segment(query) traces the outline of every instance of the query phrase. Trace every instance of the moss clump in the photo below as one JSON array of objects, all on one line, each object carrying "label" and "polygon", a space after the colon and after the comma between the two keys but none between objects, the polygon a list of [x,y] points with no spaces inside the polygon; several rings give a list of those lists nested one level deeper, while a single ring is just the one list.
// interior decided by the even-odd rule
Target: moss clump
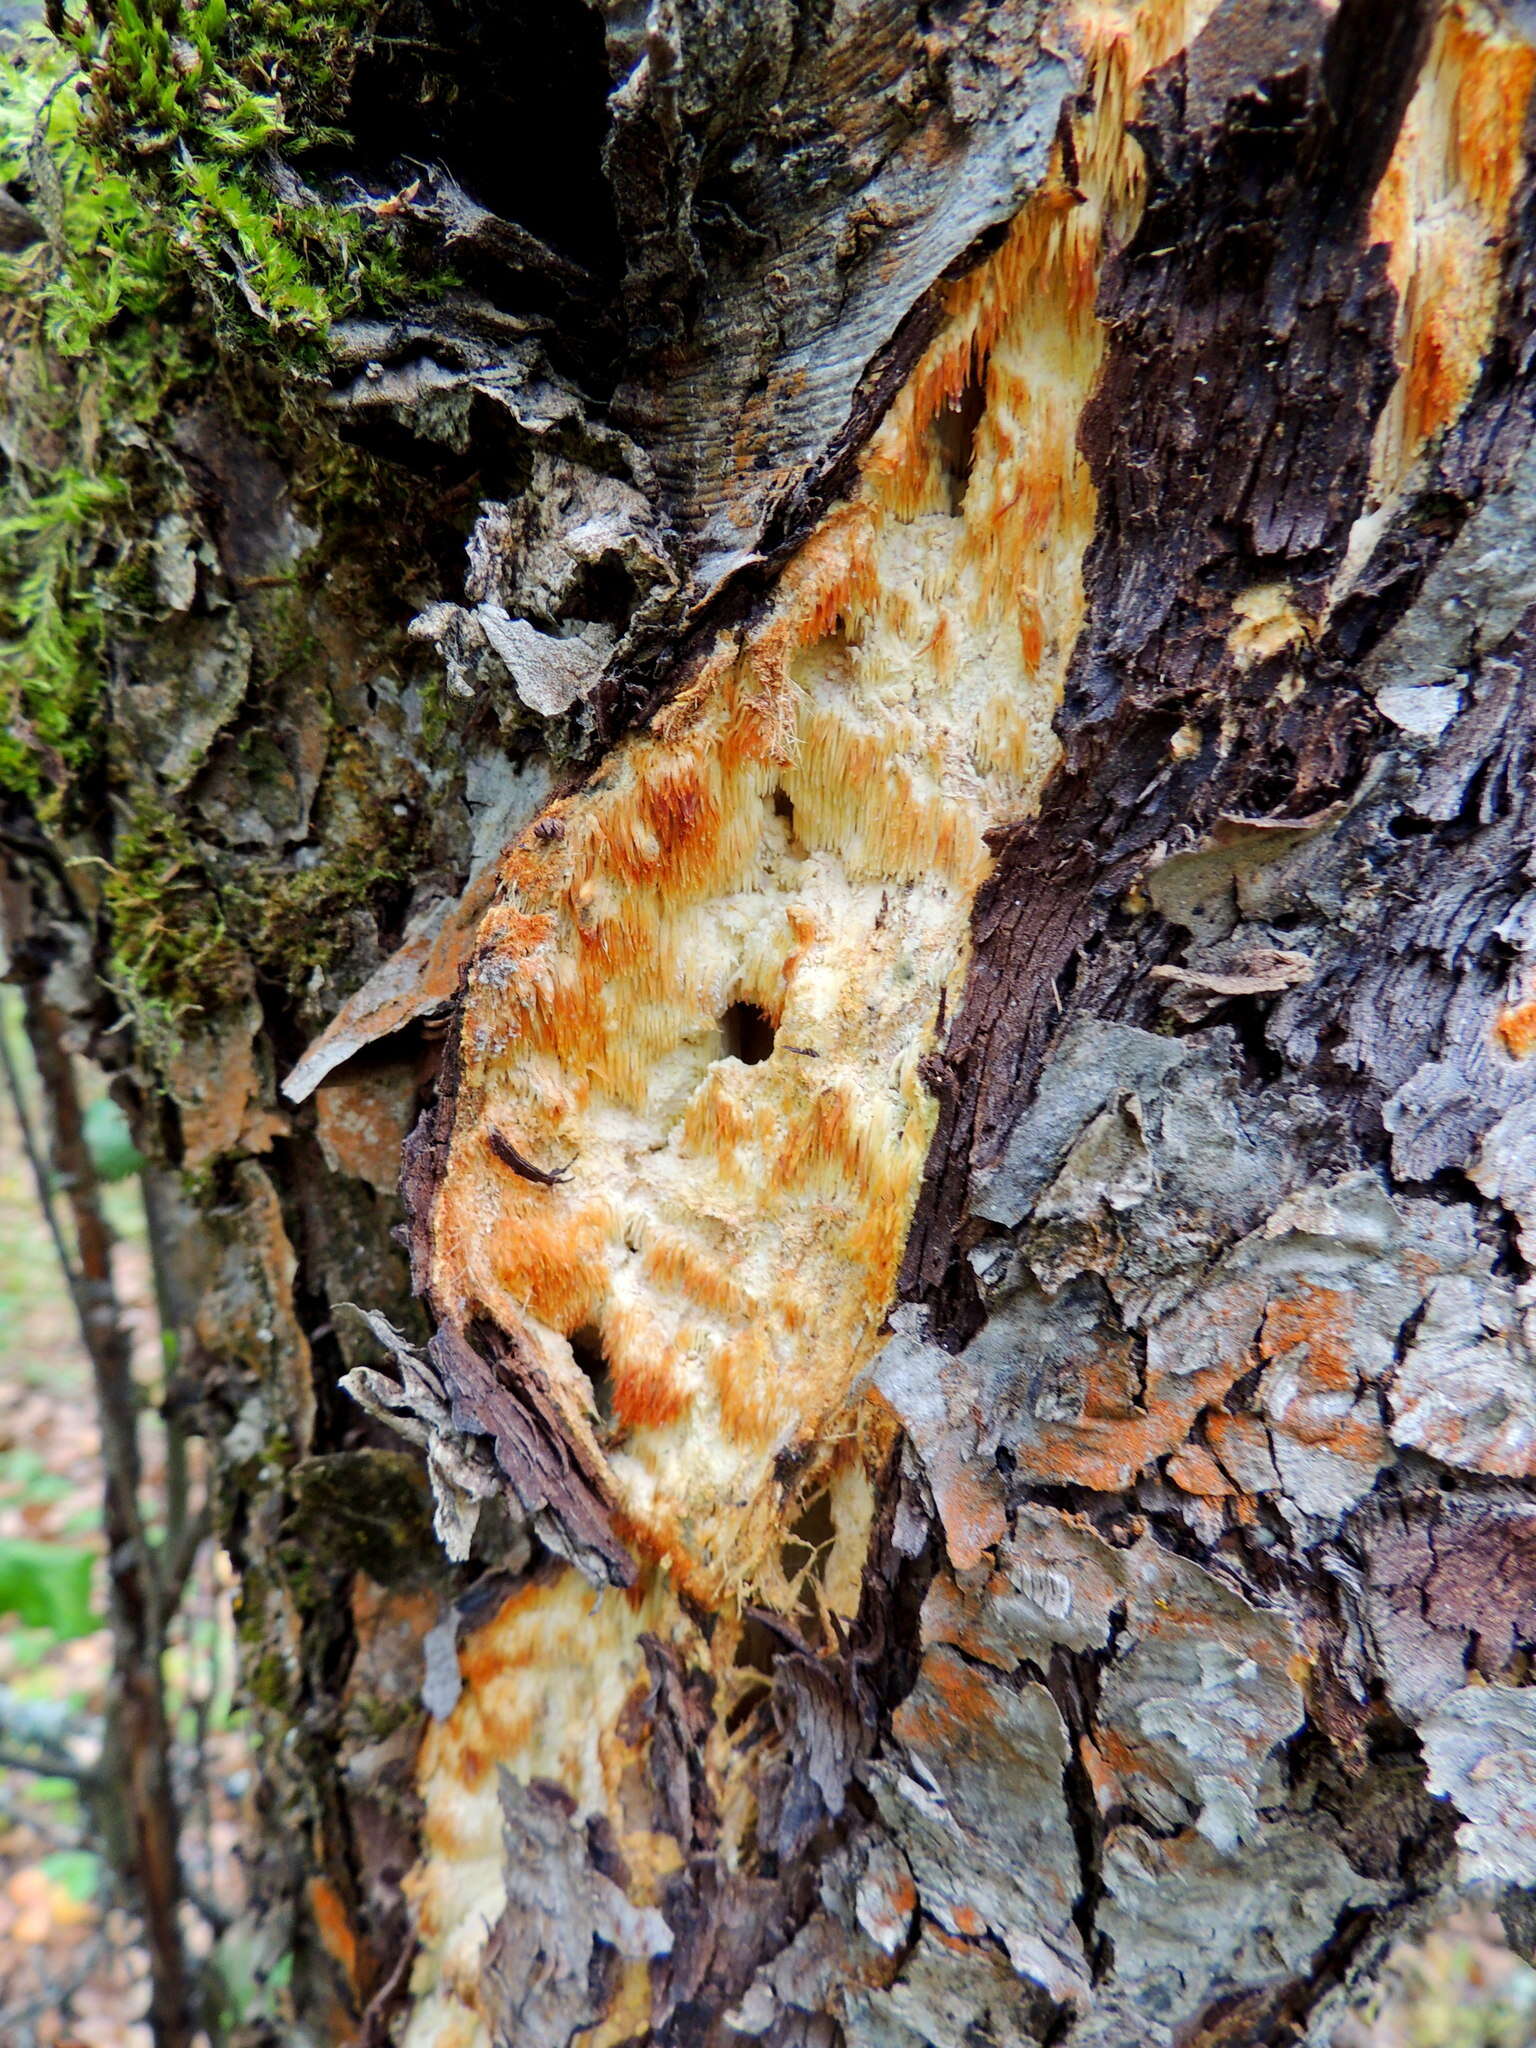
[{"label": "moss clump", "polygon": [[375,908],[381,892],[410,880],[409,855],[398,842],[379,846],[348,845],[310,869],[283,874],[251,907],[256,916],[247,935],[252,957],[261,969],[296,990],[318,971],[325,973],[353,940],[346,913],[360,906]]},{"label": "moss clump", "polygon": [[58,780],[83,765],[96,750],[95,712],[101,657],[101,617],[87,595],[103,550],[105,525],[121,494],[117,485],[69,468],[49,482],[24,477],[6,496],[0,518],[0,562],[7,572],[0,587],[0,784],[36,793],[45,768]]},{"label": "moss clump", "polygon": [[217,895],[190,836],[171,816],[139,813],[118,836],[102,892],[112,927],[112,973],[146,1040],[170,1047],[189,1017],[227,1002],[246,974],[244,955],[228,931]]},{"label": "moss clump", "polygon": [[67,56],[49,39],[33,35],[16,42],[0,70],[0,183],[27,189],[42,231],[36,243],[0,257],[0,289],[9,301],[6,377],[13,419],[0,501],[0,780],[34,798],[84,773],[97,753],[96,719],[107,617],[118,603],[116,581],[127,550],[127,503],[150,446],[146,428],[164,409],[172,392],[196,372],[196,325],[165,319],[175,295],[174,269],[160,236],[149,233],[126,180],[102,167],[81,139],[80,101],[69,89]]},{"label": "moss clump", "polygon": [[[380,9],[372,0],[90,0],[86,12],[50,9],[56,37],[37,31],[6,39],[0,70],[0,183],[28,202],[41,229],[33,245],[0,257],[0,291],[9,303],[3,371],[15,420],[0,492],[0,779],[42,805],[84,778],[97,758],[103,657],[113,615],[133,611],[133,565],[177,464],[160,445],[170,407],[220,368],[222,341],[247,356],[256,342],[306,371],[320,368],[330,322],[359,306],[397,303],[412,283],[388,208],[322,199],[291,167],[309,152],[340,143],[351,70]],[[432,290],[441,279],[419,277],[413,289]]]},{"label": "moss clump", "polygon": [[[6,60],[0,72],[0,182],[26,186],[43,235],[30,247],[0,259],[0,290],[23,301],[51,348],[68,362],[87,356],[110,329],[118,335],[107,359],[93,366],[101,377],[111,379],[125,418],[143,424],[161,409],[165,377],[180,367],[178,331],[129,329],[124,323],[157,315],[171,308],[186,267],[146,213],[128,177],[93,146],[70,54],[51,38],[36,31],[5,40]],[[159,372],[146,382],[141,373],[153,365]]]},{"label": "moss clump", "polygon": [[251,866],[225,886],[225,915],[259,975],[296,993],[318,973],[327,974],[357,938],[351,914],[361,908],[376,916],[401,906],[428,855],[431,828],[418,787],[400,790],[400,801],[379,805],[376,792],[379,763],[355,735],[341,735],[333,752],[319,803],[322,857],[306,868]]},{"label": "moss clump", "polygon": [[[383,1588],[407,1588],[432,1583],[442,1575],[441,1553],[432,1538],[432,1499],[420,1464],[406,1453],[374,1447],[313,1457],[297,1465],[289,1477],[289,1506],[283,1529],[284,1561],[301,1599],[304,1585],[313,1582],[315,1560],[323,1560],[326,1574],[361,1571]],[[327,1597],[326,1583],[322,1580],[319,1597]]]},{"label": "moss clump", "polygon": [[367,201],[340,204],[310,187],[295,168],[309,152],[341,144],[352,70],[382,11],[379,0],[247,0],[232,9],[225,0],[92,0],[84,18],[61,15],[60,31],[79,59],[88,91],[87,135],[98,153],[129,166],[168,246],[207,287],[219,321],[239,332],[277,334],[292,346],[323,337],[332,320],[360,305],[395,302],[411,284],[394,224],[386,211]]},{"label": "moss clump", "polygon": [[221,1008],[250,983],[251,970],[296,992],[318,970],[324,973],[356,938],[347,914],[361,906],[375,912],[392,890],[405,890],[420,866],[425,821],[417,810],[403,806],[404,815],[349,805],[325,857],[306,869],[255,861],[231,873],[213,874],[202,849],[175,815],[142,802],[116,836],[102,888],[112,935],[111,978],[149,1050],[173,1052],[188,1021]]}]

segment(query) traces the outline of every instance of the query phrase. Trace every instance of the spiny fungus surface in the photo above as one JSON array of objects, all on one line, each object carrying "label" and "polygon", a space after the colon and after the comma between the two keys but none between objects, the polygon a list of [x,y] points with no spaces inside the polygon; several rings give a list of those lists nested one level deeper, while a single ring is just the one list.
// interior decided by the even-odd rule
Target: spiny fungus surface
[{"label": "spiny fungus surface", "polygon": [[[889,1309],[934,1118],[919,1070],[963,984],[973,903],[991,864],[987,833],[1031,813],[1060,754],[1052,723],[1079,628],[1096,497],[1077,437],[1104,348],[1094,305],[1102,251],[1139,217],[1143,168],[1128,128],[1141,80],[1199,29],[1208,7],[1155,1],[1078,13],[1089,81],[1045,182],[992,257],[950,289],[945,321],[865,453],[857,486],[792,560],[765,620],[719,642],[684,696],[513,844],[476,940],[462,1015],[457,1108],[430,1218],[430,1290],[438,1316],[463,1328],[492,1320],[553,1392],[570,1435],[606,1474],[624,1531],[645,1566],[638,1590],[593,1593],[570,1572],[527,1591],[466,1650],[466,1694],[423,1751],[427,1857],[415,1881],[421,1937],[412,2048],[457,2048],[485,2038],[480,1948],[504,1904],[495,1764],[565,1784],[583,1811],[609,1814],[632,1873],[657,1870],[651,1839],[631,1841],[622,1792],[621,1693],[640,1681],[639,1632],[679,1642],[732,1693],[748,1602],[791,1614],[807,1599],[851,1615],[893,1422],[879,1397],[861,1390]],[[578,1707],[591,1756],[554,1758],[526,1712],[515,1728],[485,1716],[506,1669],[581,1682],[614,1632],[628,1645]],[[736,1854],[752,1837],[723,1756],[710,1756]],[[798,1515],[820,1498],[828,1531],[818,1546],[785,1543]],[[677,1588],[718,1617],[707,1645],[676,1600]]]},{"label": "spiny fungus surface", "polygon": [[508,852],[467,980],[458,1108],[432,1221],[432,1290],[439,1313],[463,1327],[484,1316],[520,1340],[555,1392],[572,1436],[604,1460],[631,1537],[712,1606],[743,1593],[783,1603],[776,1562],[783,1508],[774,1459],[818,1443],[868,1364],[886,1313],[933,1121],[918,1067],[964,969],[970,909],[990,863],[986,833],[1031,812],[1059,751],[1051,727],[1078,627],[1095,495],[1076,440],[1102,348],[1093,299],[1104,234],[1129,224],[1140,173],[1124,121],[1136,78],[1189,26],[1152,9],[1090,16],[1094,96],[1075,122],[1075,184],[1060,164],[991,261],[954,290],[949,316],[867,453],[859,486],[797,555],[764,624],[720,643],[688,691],[577,795],[557,804]]},{"label": "spiny fungus surface", "polygon": [[[484,2041],[483,1960],[487,1939],[506,1903],[500,1771],[505,1766],[522,1782],[543,1781],[563,1786],[581,1814],[620,1815],[633,1801],[641,1760],[637,1739],[621,1731],[626,1704],[645,1681],[641,1634],[676,1632],[674,1606],[658,1586],[646,1597],[596,1596],[574,1570],[550,1580],[531,1580],[519,1588],[461,1651],[464,1692],[451,1718],[430,1728],[419,1765],[425,1800],[422,1862],[407,1881],[424,1942],[415,1982],[426,1995],[416,2008],[406,2039],[411,2048],[480,2048]],[[679,1850],[671,1839],[630,1827],[620,1837],[633,1890],[647,1896],[679,1864]],[[621,2026],[616,2040],[636,2029]]]}]

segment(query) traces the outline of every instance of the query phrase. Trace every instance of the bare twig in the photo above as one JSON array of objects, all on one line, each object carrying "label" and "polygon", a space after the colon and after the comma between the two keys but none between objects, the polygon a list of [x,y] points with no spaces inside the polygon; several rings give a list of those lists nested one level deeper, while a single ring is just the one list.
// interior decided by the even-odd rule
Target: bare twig
[{"label": "bare twig", "polygon": [[85,1789],[93,1789],[99,1784],[99,1772],[95,1767],[82,1764],[71,1758],[48,1757],[28,1754],[0,1746],[0,1770],[20,1771],[46,1778],[68,1779]]},{"label": "bare twig", "polygon": [[0,1028],[0,1062],[18,1126],[24,1152],[34,1181],[39,1207],[45,1220],[63,1277],[77,1311],[81,1313],[80,1282],[58,1218],[49,1172],[33,1128],[22,1080],[15,1064],[4,1028]]},{"label": "bare twig", "polygon": [[140,1501],[141,1468],[130,1340],[121,1315],[112,1275],[112,1243],[84,1130],[82,1106],[60,1018],[48,1003],[38,980],[24,983],[24,1018],[47,1112],[54,1172],[72,1213],[77,1261],[68,1269],[81,1332],[92,1367],[102,1446],[104,1518],[113,1645],[112,1685],[101,1769],[103,1806],[113,1793],[121,1816],[119,1865],[142,1920],[151,1961],[150,2025],[157,2048],[189,2048],[192,2038],[188,1970],[178,1910],[182,1893],[178,1846],[178,1817],[170,1760],[171,1732],[161,1674],[168,1614],[145,1530]]},{"label": "bare twig", "polygon": [[[172,1251],[177,1236],[178,1220],[169,1174],[148,1164],[138,1174],[163,1352],[187,1322],[190,1309]],[[189,1560],[184,1549],[185,1532],[192,1517],[187,1429],[173,1412],[163,1391],[159,1411],[165,1434],[166,1467],[164,1539],[159,1558],[162,1575],[162,1603],[168,1615],[176,1609]]]},{"label": "bare twig", "polygon": [[170,1614],[178,1608],[202,1545],[211,1532],[211,1510],[205,1501],[160,1549],[161,1598],[166,1612]]}]

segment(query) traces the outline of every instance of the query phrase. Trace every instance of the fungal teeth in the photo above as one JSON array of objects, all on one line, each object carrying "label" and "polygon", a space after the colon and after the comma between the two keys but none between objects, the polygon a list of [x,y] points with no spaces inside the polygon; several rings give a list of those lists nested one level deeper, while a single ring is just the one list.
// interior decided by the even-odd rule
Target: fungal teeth
[{"label": "fungal teeth", "polygon": [[[765,619],[720,643],[688,693],[613,757],[600,784],[562,804],[560,840],[529,834],[503,860],[500,901],[482,923],[466,1018],[462,1104],[433,1224],[436,1302],[450,1318],[485,1314],[562,1360],[574,1332],[593,1332],[606,1366],[604,1414],[595,1413],[588,1378],[568,1366],[550,1373],[572,1437],[607,1467],[632,1539],[708,1605],[786,1598],[773,1513],[775,1456],[789,1438],[813,1442],[849,1405],[887,1312],[935,1114],[918,1069],[964,977],[971,907],[990,866],[987,832],[1031,814],[1059,753],[1052,726],[1082,615],[1082,569],[1096,504],[1076,435],[1103,351],[1093,300],[1106,221],[1126,229],[1140,190],[1139,152],[1123,128],[1143,68],[1190,33],[1201,8],[1086,11],[1091,89],[1075,122],[1070,190],[1059,167],[991,259],[950,289],[947,320],[865,452],[859,486],[800,549]],[[524,1161],[571,1161],[567,1178],[547,1185],[502,1169],[484,1141],[489,1128]]]},{"label": "fungal teeth", "polygon": [[[424,1955],[410,2048],[484,2048],[477,1943],[462,1930],[495,1919],[496,1798],[485,1756],[566,1785],[583,1813],[608,1813],[633,1869],[656,1838],[625,1833],[623,1703],[645,1679],[642,1635],[674,1641],[714,1669],[722,1806],[744,1841],[751,1821],[729,1776],[725,1713],[741,1694],[743,1609],[853,1616],[893,1419],[862,1379],[880,1342],[935,1119],[920,1064],[964,986],[972,905],[990,867],[987,832],[1031,815],[1060,754],[1052,726],[1083,613],[1082,577],[1096,500],[1076,439],[1104,345],[1093,309],[1102,238],[1132,226],[1141,184],[1139,151],[1125,130],[1140,79],[1189,40],[1211,6],[1151,1],[1079,11],[1091,86],[1075,124],[1075,187],[1056,179],[1025,207],[999,250],[949,291],[946,321],[865,452],[855,493],[826,517],[784,572],[768,617],[718,647],[690,688],[610,761],[600,786],[565,801],[558,844],[531,834],[505,858],[465,1016],[459,1113],[431,1225],[433,1298],[445,1317],[492,1316],[539,1356],[573,1442],[604,1462],[627,1536],[649,1564],[635,1590],[593,1593],[571,1572],[523,1589],[465,1651],[466,1694],[422,1752],[429,1858],[414,1882]],[[569,1181],[547,1188],[494,1169],[482,1133],[493,1122],[527,1159],[573,1159]],[[773,1036],[765,1056],[749,1059],[736,1004],[755,1005]],[[694,1630],[675,1588],[717,1615],[708,1646]],[[577,1698],[565,1689],[570,1671],[597,1676]],[[602,1360],[601,1399],[579,1354]]]}]

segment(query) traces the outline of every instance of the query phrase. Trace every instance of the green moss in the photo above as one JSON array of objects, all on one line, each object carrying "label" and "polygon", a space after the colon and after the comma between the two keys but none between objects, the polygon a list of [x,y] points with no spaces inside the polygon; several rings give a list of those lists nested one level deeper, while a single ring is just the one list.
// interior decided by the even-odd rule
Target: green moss
[{"label": "green moss", "polygon": [[[65,35],[81,62],[89,93],[88,134],[101,153],[130,166],[169,246],[207,287],[221,323],[241,333],[279,335],[292,348],[323,337],[332,321],[360,305],[392,303],[412,284],[394,222],[369,203],[337,203],[304,183],[294,170],[308,152],[342,142],[352,70],[382,10],[378,0],[246,0],[232,9],[225,0],[92,0],[88,16],[69,20]],[[289,173],[280,180],[273,171],[272,152],[279,145]]]},{"label": "green moss", "polygon": [[321,367],[330,322],[362,305],[379,306],[440,286],[441,278],[409,277],[396,224],[370,204],[336,204],[308,188],[290,169],[318,146],[338,143],[355,56],[366,45],[379,0],[96,0],[83,12],[64,12],[60,41],[37,30],[7,40],[0,70],[0,181],[25,190],[46,236],[27,250],[0,258],[13,433],[0,501],[0,782],[52,807],[98,760],[103,659],[113,617],[133,610],[136,557],[166,498],[160,439],[169,410],[195,383],[249,360],[254,343],[304,374]]},{"label": "green moss", "polygon": [[[255,862],[222,879],[211,874],[201,849],[176,816],[152,810],[144,799],[116,839],[102,890],[112,932],[112,979],[148,1050],[162,1057],[173,1052],[188,1021],[223,1007],[247,981],[250,968],[297,991],[317,970],[326,971],[354,939],[348,913],[360,907],[377,911],[381,895],[407,886],[420,863],[423,822],[413,810],[398,818],[392,808],[350,806],[327,856],[308,869]],[[351,765],[344,760],[338,776],[345,780]]]},{"label": "green moss", "polygon": [[420,684],[420,712],[422,747],[428,759],[436,759],[443,753],[454,736],[453,711],[448,698],[445,679],[436,672],[424,676]]},{"label": "green moss", "polygon": [[0,783],[37,794],[45,766],[58,778],[81,766],[96,750],[95,711],[101,665],[102,619],[90,591],[111,511],[121,496],[118,485],[68,468],[49,482],[22,477],[5,495],[0,524],[0,713]]},{"label": "green moss", "polygon": [[373,1694],[361,1694],[348,1704],[348,1733],[374,1743],[385,1741],[403,1727],[413,1726],[421,1716],[423,1710],[417,1698],[409,1695],[388,1698]]},{"label": "green moss", "polygon": [[331,1577],[318,1583],[318,1597],[330,1598],[336,1572],[362,1571],[381,1587],[396,1588],[424,1585],[439,1576],[441,1553],[432,1539],[432,1503],[423,1469],[409,1454],[377,1447],[311,1457],[289,1474],[289,1504],[283,1530],[283,1558],[297,1597],[303,1601],[318,1559]]},{"label": "green moss", "polygon": [[258,1704],[279,1715],[284,1714],[290,1707],[292,1689],[283,1657],[277,1650],[268,1649],[260,1655],[245,1662],[241,1674],[245,1689]]},{"label": "green moss", "polygon": [[107,620],[117,602],[113,582],[128,554],[126,505],[148,441],[143,428],[163,410],[172,391],[193,373],[194,330],[168,324],[173,270],[123,178],[107,172],[81,141],[79,99],[68,89],[67,58],[51,40],[34,34],[18,42],[0,71],[0,182],[28,181],[47,238],[0,261],[0,289],[10,301],[8,367],[14,419],[0,508],[0,782],[34,796],[83,772],[97,754],[96,718]]},{"label": "green moss", "polygon": [[[0,179],[28,182],[46,240],[0,261],[0,289],[29,298],[41,314],[46,340],[65,359],[80,359],[109,330],[125,320],[166,311],[185,267],[147,214],[129,179],[93,147],[69,52],[39,30],[8,41],[8,58],[0,74]],[[125,347],[141,372],[155,356],[162,370],[174,369],[178,348],[176,333],[157,330],[120,335],[111,360],[99,366],[108,377],[119,367]],[[160,410],[164,376],[143,382],[126,374],[115,392],[129,418],[142,421]]]},{"label": "green moss", "polygon": [[188,1017],[227,1003],[244,970],[244,957],[229,933],[219,901],[193,842],[178,821],[141,810],[118,836],[103,890],[112,925],[112,975],[146,1042],[163,1050],[171,1048]]},{"label": "green moss", "polygon": [[260,898],[251,897],[254,920],[248,934],[252,955],[264,972],[281,978],[295,990],[318,970],[325,971],[352,940],[345,913],[359,906],[371,907],[380,889],[406,880],[408,863],[399,851],[387,844],[376,847],[348,845],[308,870],[284,872]]},{"label": "green moss", "polygon": [[317,971],[327,972],[356,939],[349,913],[361,908],[375,914],[388,909],[390,894],[406,891],[420,870],[430,826],[417,804],[379,805],[376,792],[377,761],[356,736],[344,735],[334,747],[317,809],[322,816],[323,857],[307,868],[252,866],[225,888],[225,905],[230,924],[261,974],[296,993]]}]

